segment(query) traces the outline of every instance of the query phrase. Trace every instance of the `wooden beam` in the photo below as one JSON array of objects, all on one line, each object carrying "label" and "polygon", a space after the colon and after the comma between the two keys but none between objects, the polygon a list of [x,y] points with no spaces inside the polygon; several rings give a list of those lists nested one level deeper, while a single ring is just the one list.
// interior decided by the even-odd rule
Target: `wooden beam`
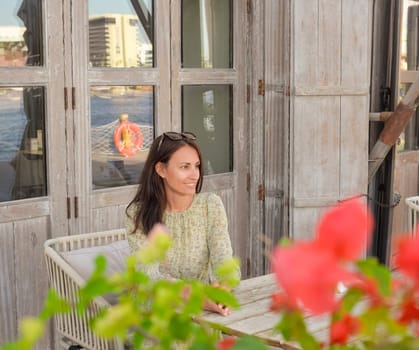
[{"label": "wooden beam", "polygon": [[380,133],[379,138],[371,151],[369,159],[368,178],[368,182],[370,183],[392,146],[395,144],[412,116],[419,102],[419,76],[409,89],[404,97],[397,106],[395,110],[385,122],[384,128]]}]

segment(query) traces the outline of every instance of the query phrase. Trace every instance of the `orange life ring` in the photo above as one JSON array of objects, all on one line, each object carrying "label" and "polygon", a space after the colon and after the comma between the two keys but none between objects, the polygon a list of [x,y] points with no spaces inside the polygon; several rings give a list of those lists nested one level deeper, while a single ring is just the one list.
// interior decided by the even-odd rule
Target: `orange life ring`
[{"label": "orange life ring", "polygon": [[114,142],[115,146],[119,153],[127,157],[135,155],[141,148],[143,144],[143,136],[139,126],[136,124],[128,121],[124,121],[115,129],[114,136]]}]

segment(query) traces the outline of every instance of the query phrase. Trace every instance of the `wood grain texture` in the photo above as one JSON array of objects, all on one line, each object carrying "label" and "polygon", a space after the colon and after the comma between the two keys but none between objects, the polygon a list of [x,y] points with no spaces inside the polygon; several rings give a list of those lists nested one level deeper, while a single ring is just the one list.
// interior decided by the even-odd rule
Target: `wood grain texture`
[{"label": "wood grain texture", "polygon": [[16,273],[14,251],[15,253],[13,229],[13,223],[0,225],[0,305],[0,337],[1,343],[5,343],[7,341],[12,341],[17,338],[16,297]]}]

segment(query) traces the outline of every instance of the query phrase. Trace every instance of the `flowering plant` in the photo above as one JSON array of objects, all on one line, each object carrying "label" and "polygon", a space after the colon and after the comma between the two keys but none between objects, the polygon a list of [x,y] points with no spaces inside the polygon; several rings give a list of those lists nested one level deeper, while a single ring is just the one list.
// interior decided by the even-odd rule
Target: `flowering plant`
[{"label": "flowering plant", "polygon": [[[373,224],[372,214],[359,199],[349,199],[330,209],[321,219],[317,226],[315,237],[309,241],[290,243],[286,242],[275,248],[272,254],[272,267],[281,291],[272,296],[271,310],[279,312],[281,318],[276,328],[286,340],[295,340],[304,350],[334,349],[419,349],[419,234],[401,239],[398,246],[398,254],[395,260],[396,271],[392,272],[372,257],[360,258],[371,239]],[[321,332],[311,330],[306,317],[307,313],[311,315],[310,320],[327,320]]]},{"label": "flowering plant", "polygon": [[[279,320],[276,329],[286,341],[292,341],[305,350],[332,350],[419,349],[419,227],[412,238],[406,237],[399,241],[398,254],[395,260],[396,270],[392,272],[372,257],[361,258],[370,241],[374,224],[372,215],[364,203],[357,199],[352,199],[343,202],[327,211],[317,225],[315,237],[311,240],[296,242],[284,241],[272,251],[272,269],[278,283],[278,292],[272,295],[271,311],[278,312]],[[134,349],[140,349],[146,342],[154,349],[169,349],[175,344],[182,344],[191,349],[226,350],[266,350],[267,346],[254,337],[217,339],[211,331],[193,322],[193,317],[199,314],[206,299],[212,299],[234,308],[239,305],[233,295],[229,292],[194,281],[153,281],[135,268],[137,262],[150,263],[163,259],[170,244],[168,236],[157,234],[147,249],[128,259],[126,272],[108,278],[103,274],[106,262],[103,256],[97,260],[96,270],[81,290],[79,307],[82,311],[94,297],[111,292],[121,293],[118,303],[92,323],[92,327],[97,334],[107,338],[118,337],[126,339],[128,332],[134,330],[131,340]],[[71,306],[51,291],[39,317],[27,318],[22,322],[20,338],[14,343],[5,345],[2,350],[18,350],[31,349],[44,331],[46,321],[56,313],[67,312]],[[233,279],[237,261],[230,261],[220,272],[226,283],[232,287],[238,282]],[[311,327],[319,323],[324,324],[321,329]]]}]

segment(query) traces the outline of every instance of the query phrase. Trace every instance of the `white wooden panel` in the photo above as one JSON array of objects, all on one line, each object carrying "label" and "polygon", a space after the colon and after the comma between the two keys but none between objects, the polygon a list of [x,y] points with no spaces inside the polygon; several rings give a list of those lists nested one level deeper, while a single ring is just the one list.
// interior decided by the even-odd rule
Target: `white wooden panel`
[{"label": "white wooden panel", "polygon": [[326,209],[318,207],[320,208],[295,208],[293,211],[293,229],[291,233],[290,232],[290,237],[295,240],[304,240],[311,239],[315,234],[315,230],[316,224],[321,215]]},{"label": "white wooden panel", "polygon": [[8,341],[12,341],[16,339],[17,335],[16,318],[15,319],[16,312],[15,267],[13,229],[13,223],[0,225],[0,305],[0,343]]},{"label": "white wooden panel", "polygon": [[343,198],[362,193],[366,193],[368,181],[368,123],[369,125],[367,110],[368,112],[368,97],[342,96],[341,101],[341,138],[340,147],[341,151],[340,168],[340,197]]},{"label": "white wooden panel", "polygon": [[366,177],[368,154],[368,121],[370,73],[370,38],[372,19],[372,0],[346,1],[312,0],[308,1],[296,0],[293,9],[294,13],[291,43],[292,53],[291,75],[293,76],[291,90],[291,165],[290,234],[294,237],[310,237],[321,212],[341,198],[366,191],[367,185]]},{"label": "white wooden panel", "polygon": [[369,74],[371,57],[370,56],[370,37],[372,18],[372,1],[368,0],[342,0],[342,86],[348,87],[361,86],[369,86],[370,82],[370,78]]},{"label": "white wooden panel", "polygon": [[294,44],[294,51],[293,55],[294,63],[294,72],[295,85],[311,86],[316,83],[317,79],[316,68],[318,66],[320,59],[318,55],[318,0],[296,0],[294,3],[294,18],[293,16],[294,25],[292,29],[292,33]]},{"label": "white wooden panel", "polygon": [[17,221],[21,219],[37,217],[49,215],[50,211],[50,205],[49,200],[45,198],[37,199],[29,199],[11,202],[8,204],[1,203],[0,208],[0,223],[4,222],[8,222]]},{"label": "white wooden panel", "polygon": [[294,157],[294,172],[293,179],[295,187],[294,190],[294,197],[298,198],[330,196],[337,196],[339,192],[339,146],[340,122],[339,118],[340,114],[340,97],[295,97],[294,126],[294,131],[292,137]]},{"label": "white wooden panel", "polygon": [[112,206],[104,207],[97,209],[93,209],[92,214],[92,227],[91,231],[93,232],[120,228],[124,227],[125,209],[128,204],[128,202],[122,205],[116,206]]},{"label": "white wooden panel", "polygon": [[[26,316],[34,316],[39,314],[42,309],[47,292],[48,282],[44,255],[43,244],[47,238],[48,218],[45,217],[16,222],[14,226],[15,240],[14,246],[15,250],[15,255],[16,283],[15,287],[16,299],[16,312],[18,323]],[[36,349],[49,349],[51,335],[48,328],[46,333],[39,343],[37,344]]]},{"label": "white wooden panel", "polygon": [[[341,1],[335,0],[319,0],[318,3],[319,12],[318,33],[318,56],[319,58],[318,65],[311,68],[317,69],[317,85],[324,86],[335,86],[340,83],[341,49],[341,22],[340,18],[341,14]],[[310,57],[305,58],[307,64],[310,64]]]}]

